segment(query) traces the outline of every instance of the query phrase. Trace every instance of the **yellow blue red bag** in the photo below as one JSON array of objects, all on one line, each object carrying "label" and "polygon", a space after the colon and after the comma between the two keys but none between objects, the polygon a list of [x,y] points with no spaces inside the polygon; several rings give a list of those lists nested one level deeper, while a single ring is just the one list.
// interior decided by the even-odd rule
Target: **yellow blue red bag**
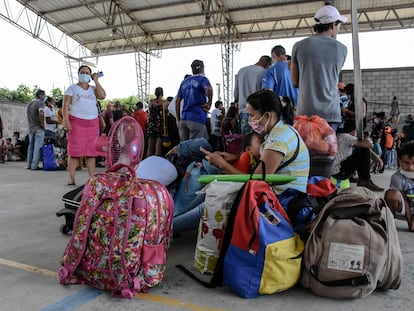
[{"label": "yellow blue red bag", "polygon": [[304,243],[294,231],[288,217],[269,184],[262,180],[249,180],[239,192],[230,213],[221,251],[217,264],[212,283],[219,286],[228,286],[238,295],[245,298],[252,298],[265,294],[271,294],[289,289],[297,283],[300,278],[302,254],[304,247]]}]

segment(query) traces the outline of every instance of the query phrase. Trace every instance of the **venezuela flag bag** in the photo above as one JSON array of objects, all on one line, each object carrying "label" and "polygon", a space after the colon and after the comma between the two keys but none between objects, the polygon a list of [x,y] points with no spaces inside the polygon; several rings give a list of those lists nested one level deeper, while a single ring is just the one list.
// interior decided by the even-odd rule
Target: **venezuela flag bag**
[{"label": "venezuela flag bag", "polygon": [[270,185],[262,180],[250,180],[241,189],[230,213],[222,248],[213,280],[216,284],[229,287],[238,295],[245,298],[252,298],[265,294],[270,294],[286,290],[294,286],[299,280],[301,269],[302,252],[304,248],[304,243],[294,231],[286,213],[280,204]]}]

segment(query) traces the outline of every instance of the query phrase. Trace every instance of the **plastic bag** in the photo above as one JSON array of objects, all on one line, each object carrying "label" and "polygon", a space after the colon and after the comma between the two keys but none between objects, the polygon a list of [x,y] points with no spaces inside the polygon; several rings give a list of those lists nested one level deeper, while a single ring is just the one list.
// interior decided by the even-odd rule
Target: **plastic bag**
[{"label": "plastic bag", "polygon": [[332,128],[326,120],[316,115],[310,117],[306,116],[296,116],[295,119],[294,127],[298,132],[301,136],[308,148],[311,155],[327,155],[336,156],[338,149],[336,135]]}]

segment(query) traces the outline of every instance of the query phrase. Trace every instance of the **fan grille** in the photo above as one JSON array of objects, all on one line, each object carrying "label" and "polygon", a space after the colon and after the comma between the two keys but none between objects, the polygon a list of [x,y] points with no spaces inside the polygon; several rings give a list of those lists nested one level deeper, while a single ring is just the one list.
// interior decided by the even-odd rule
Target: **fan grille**
[{"label": "fan grille", "polygon": [[127,164],[135,168],[138,165],[142,158],[144,149],[144,135],[141,127],[133,117],[125,116],[114,123],[110,130],[108,138],[107,165],[112,166],[119,163]]}]

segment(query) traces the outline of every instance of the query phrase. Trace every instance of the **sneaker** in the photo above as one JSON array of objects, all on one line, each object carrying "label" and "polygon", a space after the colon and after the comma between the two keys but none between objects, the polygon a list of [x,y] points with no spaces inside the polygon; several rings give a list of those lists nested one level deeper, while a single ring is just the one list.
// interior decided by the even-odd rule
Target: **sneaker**
[{"label": "sneaker", "polygon": [[365,180],[361,180],[361,179],[357,182],[357,186],[361,186],[367,188],[372,191],[383,191],[384,189],[374,184],[371,179]]}]

